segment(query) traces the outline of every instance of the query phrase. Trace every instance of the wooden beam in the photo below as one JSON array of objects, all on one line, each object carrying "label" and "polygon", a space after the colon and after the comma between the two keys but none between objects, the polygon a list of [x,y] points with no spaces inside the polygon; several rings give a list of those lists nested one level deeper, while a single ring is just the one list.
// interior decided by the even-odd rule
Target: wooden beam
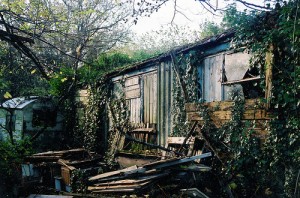
[{"label": "wooden beam", "polygon": [[232,81],[224,82],[223,81],[222,85],[229,85],[241,83],[252,81],[259,80],[263,79],[259,76],[257,77],[248,78],[244,79]]},{"label": "wooden beam", "polygon": [[265,88],[265,98],[267,102],[265,105],[265,108],[268,109],[270,108],[271,99],[272,95],[272,80],[273,76],[272,72],[273,62],[273,55],[272,50],[273,52],[273,46],[271,46],[266,54],[266,61],[265,78],[266,83]]},{"label": "wooden beam", "polygon": [[89,177],[89,181],[92,181],[100,179],[107,177],[118,175],[122,173],[130,172],[131,171],[136,170],[139,168],[135,165],[124,169],[119,170],[105,173],[94,176],[90,178]]}]

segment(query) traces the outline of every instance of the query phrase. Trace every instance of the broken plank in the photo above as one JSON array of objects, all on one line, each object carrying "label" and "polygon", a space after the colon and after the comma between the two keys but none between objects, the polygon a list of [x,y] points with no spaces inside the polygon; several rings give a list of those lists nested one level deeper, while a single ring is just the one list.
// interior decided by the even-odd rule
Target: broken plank
[{"label": "broken plank", "polygon": [[180,158],[173,161],[163,163],[159,164],[151,164],[143,166],[143,167],[147,169],[148,168],[149,170],[150,166],[152,169],[159,169],[173,166],[178,165],[185,163],[195,161],[193,160],[205,158],[211,156],[212,156],[211,152],[207,152],[209,153],[205,153],[200,155],[183,158]]},{"label": "broken plank", "polygon": [[[105,178],[95,180],[100,183],[103,182],[109,182],[117,180],[121,180],[135,177],[138,175],[129,174],[125,175],[118,175]],[[161,173],[161,171],[159,170],[151,169],[153,170],[148,170],[142,173],[143,176],[149,176],[154,174]],[[165,170],[164,172],[166,172]]]},{"label": "broken plank", "polygon": [[113,171],[97,175],[90,178],[89,177],[89,181],[92,181],[108,177],[113,176],[115,176],[121,174],[130,174],[138,172],[142,172],[146,171],[142,168],[139,168],[135,165],[124,169],[123,169],[115,171]]},{"label": "broken plank", "polygon": [[110,186],[109,185],[105,186],[88,186],[88,190],[91,191],[98,190],[115,189],[137,189],[141,188],[150,183],[151,183],[151,181],[147,181],[142,183],[136,184],[122,184]]},{"label": "broken plank", "polygon": [[165,172],[163,173],[158,174],[154,175],[146,176],[139,177],[135,179],[126,179],[120,180],[109,182],[94,184],[94,186],[105,186],[109,185],[110,186],[124,184],[124,185],[127,184],[135,184],[142,183],[147,181],[156,179],[169,175],[169,172]]},{"label": "broken plank", "polygon": [[70,170],[71,170],[71,171],[76,169],[76,168],[67,164],[69,162],[67,160],[59,159],[57,163],[64,166]]},{"label": "broken plank", "polygon": [[67,153],[78,153],[85,152],[85,149],[81,148],[77,149],[66,150],[58,151],[51,151],[39,153],[33,154],[33,156],[41,156],[56,155],[63,155]]},{"label": "broken plank", "polygon": [[25,161],[34,162],[54,162],[60,159],[62,157],[58,156],[29,156],[25,158]]},{"label": "broken plank", "polygon": [[120,193],[133,192],[137,190],[135,189],[125,189],[119,188],[121,189],[110,189],[96,190],[92,191],[92,193]]}]

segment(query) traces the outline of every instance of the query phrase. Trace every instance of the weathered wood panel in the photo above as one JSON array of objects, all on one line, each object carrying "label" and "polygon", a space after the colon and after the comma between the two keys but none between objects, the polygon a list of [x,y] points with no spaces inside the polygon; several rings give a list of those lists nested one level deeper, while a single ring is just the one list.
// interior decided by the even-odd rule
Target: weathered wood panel
[{"label": "weathered wood panel", "polygon": [[[234,105],[234,102],[232,101],[215,101],[217,102],[199,103],[187,103],[185,106],[186,111],[189,112],[195,112],[200,111],[203,106],[207,107],[211,110],[224,111],[232,110]],[[264,103],[259,99],[246,99],[245,102],[245,106],[244,104],[245,110],[263,109],[264,105]]]},{"label": "weathered wood panel", "polygon": [[130,122],[133,123],[140,123],[140,111],[141,105],[140,98],[134,98],[129,100],[128,99],[128,104],[127,104],[130,108]]},{"label": "weathered wood panel", "polygon": [[[261,110],[257,109],[259,110],[246,110],[244,111],[242,119],[245,120],[269,120],[270,118],[266,111],[265,110]],[[230,111],[214,111],[210,113],[210,116],[212,120],[230,120],[232,116],[232,112]],[[201,113],[195,112],[189,112],[188,114],[187,112],[188,120],[200,121],[203,120],[203,119],[200,114]]]},{"label": "weathered wood panel", "polygon": [[156,117],[157,107],[156,99],[157,97],[157,73],[155,72],[156,73],[145,74],[143,78],[144,81],[143,86],[143,103],[144,119],[144,123],[154,124],[157,123]]},{"label": "weathered wood panel", "polygon": [[138,85],[139,83],[139,77],[137,76],[135,77],[126,79],[125,83],[125,87],[133,86],[134,85]]},{"label": "weathered wood panel", "polygon": [[222,74],[222,70],[224,58],[224,53],[208,57],[204,59],[203,63],[204,77],[204,85],[203,96],[204,100],[209,102],[214,101],[218,101],[222,100]]},{"label": "weathered wood panel", "polygon": [[[199,124],[202,125],[204,124],[204,119],[201,115],[201,108],[206,107],[209,111],[209,115],[212,123],[218,128],[222,127],[226,123],[231,120],[232,116],[232,110],[234,106],[234,101],[219,101],[221,102],[197,103],[189,103],[185,106],[187,113],[187,117],[189,121],[198,121]],[[253,135],[263,139],[267,136],[268,132],[269,124],[270,120],[272,117],[271,113],[264,109],[264,104],[258,99],[249,99],[245,101],[244,108],[245,108],[242,119],[242,122],[246,124],[240,127],[247,127],[246,122],[250,122],[251,126],[247,129],[254,131]]]}]

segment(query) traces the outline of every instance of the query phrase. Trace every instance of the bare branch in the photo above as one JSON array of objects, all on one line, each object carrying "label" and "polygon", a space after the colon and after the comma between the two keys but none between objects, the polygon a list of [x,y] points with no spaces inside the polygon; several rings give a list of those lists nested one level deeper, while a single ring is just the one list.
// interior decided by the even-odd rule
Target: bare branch
[{"label": "bare branch", "polygon": [[255,4],[247,2],[243,0],[235,0],[240,3],[241,3],[247,7],[254,9],[257,8],[255,9],[259,8],[260,9],[271,10],[271,8],[269,7],[262,6]]}]

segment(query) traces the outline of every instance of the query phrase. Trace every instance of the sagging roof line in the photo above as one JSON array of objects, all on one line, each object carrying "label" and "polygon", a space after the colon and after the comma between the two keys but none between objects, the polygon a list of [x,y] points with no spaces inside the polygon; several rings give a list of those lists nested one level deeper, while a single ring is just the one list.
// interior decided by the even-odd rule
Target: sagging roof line
[{"label": "sagging roof line", "polygon": [[189,44],[172,49],[165,53],[163,53],[155,57],[144,60],[124,67],[109,73],[105,76],[108,78],[112,78],[122,74],[128,72],[138,69],[142,69],[143,67],[147,67],[155,65],[157,62],[161,62],[165,59],[170,59],[170,54],[171,52],[175,54],[176,55],[182,53],[187,53],[187,52],[195,49],[212,47],[217,44],[220,43],[228,41],[228,39],[233,37],[235,33],[235,30],[231,29],[228,30],[220,34],[214,36],[208,37],[202,40],[192,44]]}]

